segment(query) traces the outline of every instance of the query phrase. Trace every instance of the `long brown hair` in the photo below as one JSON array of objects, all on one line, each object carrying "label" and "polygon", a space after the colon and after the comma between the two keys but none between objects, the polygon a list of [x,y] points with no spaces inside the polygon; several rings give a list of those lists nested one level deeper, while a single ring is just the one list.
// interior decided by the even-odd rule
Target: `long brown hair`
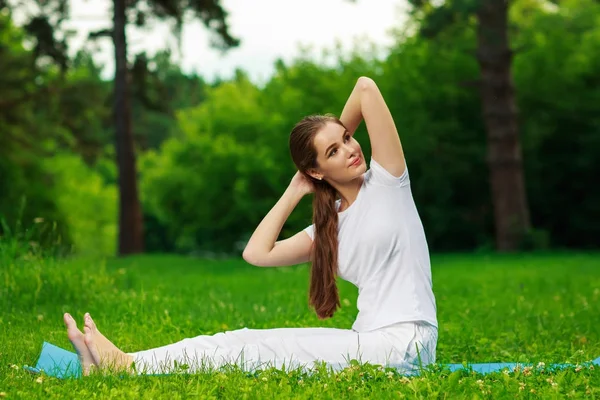
[{"label": "long brown hair", "polygon": [[314,185],[315,191],[313,201],[313,221],[315,234],[312,250],[312,260],[310,284],[309,304],[314,308],[319,318],[323,319],[332,317],[340,304],[336,279],[338,264],[338,216],[335,204],[337,192],[328,182],[311,177],[307,172],[311,169],[318,167],[317,158],[317,151],[314,144],[314,136],[329,122],[333,122],[343,126],[342,122],[335,116],[327,114],[307,116],[295,125],[290,134],[289,145],[292,159],[297,168]]}]

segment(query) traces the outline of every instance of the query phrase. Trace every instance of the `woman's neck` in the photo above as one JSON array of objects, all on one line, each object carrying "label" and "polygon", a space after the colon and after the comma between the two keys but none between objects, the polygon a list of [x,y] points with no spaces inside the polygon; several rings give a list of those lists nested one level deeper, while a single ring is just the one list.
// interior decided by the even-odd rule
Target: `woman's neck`
[{"label": "woman's neck", "polygon": [[340,207],[338,212],[342,212],[351,206],[357,198],[365,176],[360,176],[345,184],[334,184],[332,185],[336,190],[341,201]]}]

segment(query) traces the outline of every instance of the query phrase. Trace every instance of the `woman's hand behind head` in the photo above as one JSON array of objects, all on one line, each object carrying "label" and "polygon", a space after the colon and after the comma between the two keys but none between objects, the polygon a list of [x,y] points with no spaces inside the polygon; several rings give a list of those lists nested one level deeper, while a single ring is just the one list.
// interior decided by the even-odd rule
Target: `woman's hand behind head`
[{"label": "woman's hand behind head", "polygon": [[303,195],[310,194],[308,193],[313,193],[315,189],[313,183],[304,174],[299,171],[297,171],[289,184],[289,188],[294,190]]}]

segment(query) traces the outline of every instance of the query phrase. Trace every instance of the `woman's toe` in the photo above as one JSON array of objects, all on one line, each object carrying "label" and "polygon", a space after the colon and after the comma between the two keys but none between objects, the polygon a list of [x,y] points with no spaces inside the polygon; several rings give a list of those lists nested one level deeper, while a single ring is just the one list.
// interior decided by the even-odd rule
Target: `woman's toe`
[{"label": "woman's toe", "polygon": [[98,351],[94,340],[94,336],[92,331],[88,326],[84,326],[84,342],[88,349],[92,357],[93,361],[96,365],[100,363],[100,356]]},{"label": "woman's toe", "polygon": [[85,323],[94,333],[97,329],[97,328],[94,321],[89,313],[86,313],[85,318]]},{"label": "woman's toe", "polygon": [[65,313],[63,316],[63,319],[64,323],[67,327],[68,328],[74,322],[75,322],[71,315],[69,313]]}]

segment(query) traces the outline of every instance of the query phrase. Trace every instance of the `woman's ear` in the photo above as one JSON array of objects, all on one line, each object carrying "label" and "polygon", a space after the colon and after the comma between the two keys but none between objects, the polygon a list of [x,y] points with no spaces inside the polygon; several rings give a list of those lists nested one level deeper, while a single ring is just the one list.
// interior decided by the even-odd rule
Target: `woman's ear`
[{"label": "woman's ear", "polygon": [[311,169],[307,171],[307,174],[315,179],[320,180],[324,179],[323,178],[323,175],[318,172],[318,171],[314,169]]}]

